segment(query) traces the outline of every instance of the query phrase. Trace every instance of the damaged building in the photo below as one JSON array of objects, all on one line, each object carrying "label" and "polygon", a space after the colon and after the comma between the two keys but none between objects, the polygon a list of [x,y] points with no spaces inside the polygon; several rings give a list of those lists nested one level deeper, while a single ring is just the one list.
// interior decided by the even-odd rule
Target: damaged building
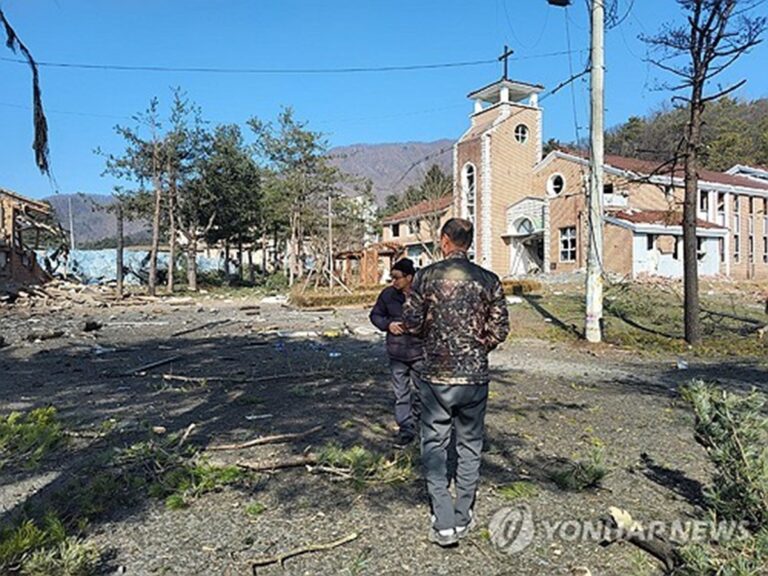
[{"label": "damaged building", "polygon": [[38,262],[34,250],[39,244],[45,229],[43,221],[50,217],[51,210],[48,204],[26,198],[6,189],[0,188],[0,292],[15,292],[23,287],[43,283],[50,280],[50,276]]}]

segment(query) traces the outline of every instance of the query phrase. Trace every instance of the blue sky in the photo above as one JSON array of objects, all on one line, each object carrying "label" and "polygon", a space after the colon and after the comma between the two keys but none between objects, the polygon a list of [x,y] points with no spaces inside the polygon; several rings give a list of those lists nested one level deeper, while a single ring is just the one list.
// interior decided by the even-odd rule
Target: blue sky
[{"label": "blue sky", "polygon": [[[119,66],[152,66],[178,68],[305,69],[374,68],[493,60],[507,43],[515,50],[509,77],[553,88],[586,65],[589,21],[585,2],[578,0],[567,10],[550,6],[543,0],[165,0],[0,0],[3,11],[39,62]],[[114,124],[131,124],[130,116],[145,109],[151,97],[158,96],[167,109],[173,86],[182,86],[210,122],[244,124],[250,116],[273,120],[281,106],[293,106],[298,117],[326,134],[331,145],[435,140],[458,137],[467,126],[472,106],[465,94],[500,77],[499,63],[415,71],[308,74],[255,74],[125,71],[41,66],[43,100],[48,115],[54,183],[37,173],[31,148],[31,80],[28,68],[7,60],[15,55],[0,46],[0,186],[34,197],[73,192],[109,193],[115,182],[100,176],[104,160],[93,153],[95,147],[118,153],[123,145],[114,132]],[[606,118],[608,127],[625,121],[630,115],[642,115],[670,99],[670,93],[654,89],[666,76],[643,61],[647,52],[637,35],[656,32],[662,23],[680,19],[674,0],[618,0],[624,21],[606,34]],[[588,83],[585,78],[543,100],[545,137],[569,141],[588,133]],[[737,95],[750,99],[768,97],[768,49],[765,42],[723,75],[722,82],[749,78]]]}]

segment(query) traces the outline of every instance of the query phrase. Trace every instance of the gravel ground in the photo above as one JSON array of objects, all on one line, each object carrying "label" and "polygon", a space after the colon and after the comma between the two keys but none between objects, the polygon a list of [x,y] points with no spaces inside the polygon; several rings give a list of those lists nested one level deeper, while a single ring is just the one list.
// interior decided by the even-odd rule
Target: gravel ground
[{"label": "gravel ground", "polygon": [[[649,359],[609,347],[544,342],[517,335],[492,356],[493,377],[487,421],[487,443],[477,507],[479,528],[456,549],[443,550],[427,542],[428,510],[423,482],[418,475],[404,484],[355,487],[338,478],[297,468],[261,475],[253,482],[206,494],[182,510],[167,510],[160,500],[149,498],[123,506],[118,504],[87,530],[88,538],[103,550],[103,574],[252,574],[250,560],[262,554],[273,555],[307,545],[326,543],[356,532],[360,537],[340,547],[287,559],[284,565],[258,568],[257,574],[487,574],[491,575],[576,574],[585,566],[595,575],[656,574],[655,564],[627,544],[607,547],[560,532],[549,538],[546,530],[558,521],[596,521],[611,506],[619,506],[643,521],[685,519],[698,515],[702,488],[711,473],[702,449],[693,440],[690,414],[677,398],[676,387],[695,376],[736,388],[767,384],[768,368],[764,360],[690,364],[689,370],[678,370],[675,357]],[[199,447],[245,440],[262,435],[297,432],[322,424],[323,430],[303,440],[232,451],[209,452],[212,463],[224,463],[296,455],[333,440],[345,447],[360,444],[378,453],[391,453],[392,419],[386,360],[381,337],[368,326],[367,311],[358,307],[331,311],[299,311],[254,300],[210,298],[183,305],[155,304],[57,310],[4,308],[0,332],[8,345],[0,349],[0,404],[3,412],[53,404],[70,430],[97,430],[110,418],[115,424],[106,439],[75,439],[64,452],[50,455],[38,468],[8,467],[0,470],[0,521],[10,521],[28,505],[44,506],[97,455],[112,446],[123,447],[147,435],[147,427],[162,426],[172,433],[196,424],[189,441]],[[496,511],[519,503],[505,500],[499,488],[521,479],[533,483],[537,493],[527,499],[535,529],[534,541],[520,553],[507,554],[488,540],[485,529]],[[547,479],[547,469],[555,459],[580,459],[596,446],[603,446],[610,471],[599,490],[565,493]],[[126,375],[140,366],[176,356],[177,360],[137,375]],[[163,379],[163,374],[209,378],[205,384]],[[266,507],[256,518],[245,511],[255,501]],[[100,330],[83,332],[88,319],[102,323]],[[58,338],[34,340],[55,330],[64,331]]]}]

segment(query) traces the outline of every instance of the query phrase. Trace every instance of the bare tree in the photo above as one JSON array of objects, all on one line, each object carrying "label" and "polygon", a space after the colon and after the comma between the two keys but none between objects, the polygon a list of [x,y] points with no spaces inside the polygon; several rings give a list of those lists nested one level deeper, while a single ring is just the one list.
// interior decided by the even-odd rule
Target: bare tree
[{"label": "bare tree", "polygon": [[745,83],[745,79],[726,87],[718,86],[717,90],[707,93],[712,81],[750,49],[761,42],[761,36],[766,26],[766,18],[749,14],[765,0],[677,0],[686,18],[685,24],[666,24],[656,36],[640,36],[649,45],[654,56],[650,61],[663,70],[675,76],[678,81],[666,87],[674,91],[685,92],[685,96],[675,95],[673,99],[684,103],[688,116],[681,149],[684,165],[685,187],[683,217],[685,315],[685,340],[691,344],[697,344],[701,339],[696,226],[699,156],[702,144],[702,113],[708,103],[734,91]]},{"label": "bare tree", "polygon": [[33,79],[33,107],[34,139],[33,148],[38,169],[44,174],[49,174],[49,158],[47,121],[43,109],[37,64],[27,48],[18,37],[0,7],[0,21],[5,31],[7,47],[14,52],[18,50],[22,53],[32,71]]},{"label": "bare tree", "polygon": [[433,165],[425,176],[420,188],[426,207],[422,217],[424,223],[416,221],[417,237],[422,247],[427,253],[431,261],[437,261],[441,256],[439,237],[442,219],[447,206],[445,198],[450,195],[453,189],[453,182],[450,176],[446,175],[437,165]]}]

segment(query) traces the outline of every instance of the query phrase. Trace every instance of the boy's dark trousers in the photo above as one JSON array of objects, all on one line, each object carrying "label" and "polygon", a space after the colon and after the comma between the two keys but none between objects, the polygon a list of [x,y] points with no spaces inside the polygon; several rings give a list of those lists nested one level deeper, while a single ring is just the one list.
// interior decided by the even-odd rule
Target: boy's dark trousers
[{"label": "boy's dark trousers", "polygon": [[420,377],[423,361],[419,360],[407,361],[390,358],[390,365],[393,389],[395,396],[395,419],[403,436],[414,436],[419,432],[420,409],[420,396],[419,392],[420,382]]}]

